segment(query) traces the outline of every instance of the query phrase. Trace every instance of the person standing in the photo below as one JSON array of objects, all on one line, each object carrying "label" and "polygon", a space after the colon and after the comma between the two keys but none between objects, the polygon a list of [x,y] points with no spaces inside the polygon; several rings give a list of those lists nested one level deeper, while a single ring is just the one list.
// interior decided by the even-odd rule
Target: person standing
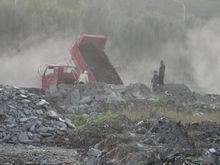
[{"label": "person standing", "polygon": [[88,75],[88,71],[85,70],[84,72],[80,74],[78,82],[80,83],[78,84],[87,84],[89,82]]},{"label": "person standing", "polygon": [[165,66],[163,61],[162,59],[160,63],[159,74],[159,86],[163,86],[164,84],[165,68]]},{"label": "person standing", "polygon": [[159,77],[157,71],[154,71],[154,73],[153,77],[151,81],[152,90],[155,92],[158,88],[159,82]]}]

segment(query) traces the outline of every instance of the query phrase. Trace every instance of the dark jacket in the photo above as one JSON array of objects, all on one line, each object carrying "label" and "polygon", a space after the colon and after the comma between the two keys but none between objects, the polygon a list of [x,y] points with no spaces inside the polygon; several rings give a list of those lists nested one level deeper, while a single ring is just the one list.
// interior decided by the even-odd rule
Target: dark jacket
[{"label": "dark jacket", "polygon": [[162,63],[159,69],[159,74],[163,74],[164,76],[165,70],[165,65],[163,64]]},{"label": "dark jacket", "polygon": [[154,85],[160,84],[159,83],[159,78],[158,74],[154,74],[154,75],[151,81],[153,84]]}]

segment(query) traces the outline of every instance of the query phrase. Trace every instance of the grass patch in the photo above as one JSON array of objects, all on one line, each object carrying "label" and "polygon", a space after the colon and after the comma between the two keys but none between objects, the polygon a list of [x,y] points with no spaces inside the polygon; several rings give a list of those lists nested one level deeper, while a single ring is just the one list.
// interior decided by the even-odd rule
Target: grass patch
[{"label": "grass patch", "polygon": [[65,117],[69,118],[76,127],[77,131],[78,130],[82,129],[86,127],[89,119],[89,116],[85,115],[78,115],[71,113],[67,113],[66,112]]},{"label": "grass patch", "polygon": [[118,115],[118,113],[110,111],[108,111],[99,115],[94,119],[94,123],[99,124],[101,124],[110,119],[113,119],[117,117]]},{"label": "grass patch", "polygon": [[123,114],[131,120],[136,121],[142,120],[148,118],[155,118],[166,117],[172,119],[176,121],[180,121],[183,123],[188,123],[206,121],[211,121],[220,123],[220,112],[213,112],[215,111],[204,113],[195,113],[183,111],[172,110],[161,108],[157,108],[159,109],[149,110],[145,109],[139,110],[134,110],[124,111]]},{"label": "grass patch", "polygon": [[78,115],[71,113],[67,113],[66,112],[65,117],[69,118],[76,127],[77,130],[80,130],[86,127],[90,124],[92,123],[97,124],[103,124],[105,121],[116,118],[119,114],[115,112],[109,111],[105,112],[104,112],[96,116],[92,116],[94,117],[88,115],[82,114],[84,115]]}]

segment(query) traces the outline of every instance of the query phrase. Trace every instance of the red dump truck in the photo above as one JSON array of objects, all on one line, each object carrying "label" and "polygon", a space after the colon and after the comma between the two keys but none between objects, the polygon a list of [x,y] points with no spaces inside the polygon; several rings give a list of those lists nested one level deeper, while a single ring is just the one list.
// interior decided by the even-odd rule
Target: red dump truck
[{"label": "red dump truck", "polygon": [[43,74],[42,79],[42,89],[45,90],[52,86],[56,86],[60,84],[72,84],[76,83],[80,74],[85,70],[87,70],[90,83],[91,82],[104,82],[108,84],[112,84],[119,85],[123,84],[121,79],[105,53],[104,51],[107,39],[104,35],[98,35],[82,33],[76,40],[70,48],[70,52],[71,58],[74,64],[72,65],[56,65],[52,64],[47,66]]}]

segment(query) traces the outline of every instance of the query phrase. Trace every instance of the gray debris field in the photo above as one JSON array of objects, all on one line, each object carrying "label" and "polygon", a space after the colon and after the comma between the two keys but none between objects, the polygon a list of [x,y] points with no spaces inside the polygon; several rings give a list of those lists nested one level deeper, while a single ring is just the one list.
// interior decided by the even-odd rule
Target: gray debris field
[{"label": "gray debris field", "polygon": [[26,90],[15,87],[5,86],[0,86],[0,141],[4,142],[17,143],[47,143],[52,142],[55,137],[65,135],[69,129],[73,129],[74,127],[70,120],[64,118],[59,114],[51,110],[48,102],[42,96],[31,93]]}]

